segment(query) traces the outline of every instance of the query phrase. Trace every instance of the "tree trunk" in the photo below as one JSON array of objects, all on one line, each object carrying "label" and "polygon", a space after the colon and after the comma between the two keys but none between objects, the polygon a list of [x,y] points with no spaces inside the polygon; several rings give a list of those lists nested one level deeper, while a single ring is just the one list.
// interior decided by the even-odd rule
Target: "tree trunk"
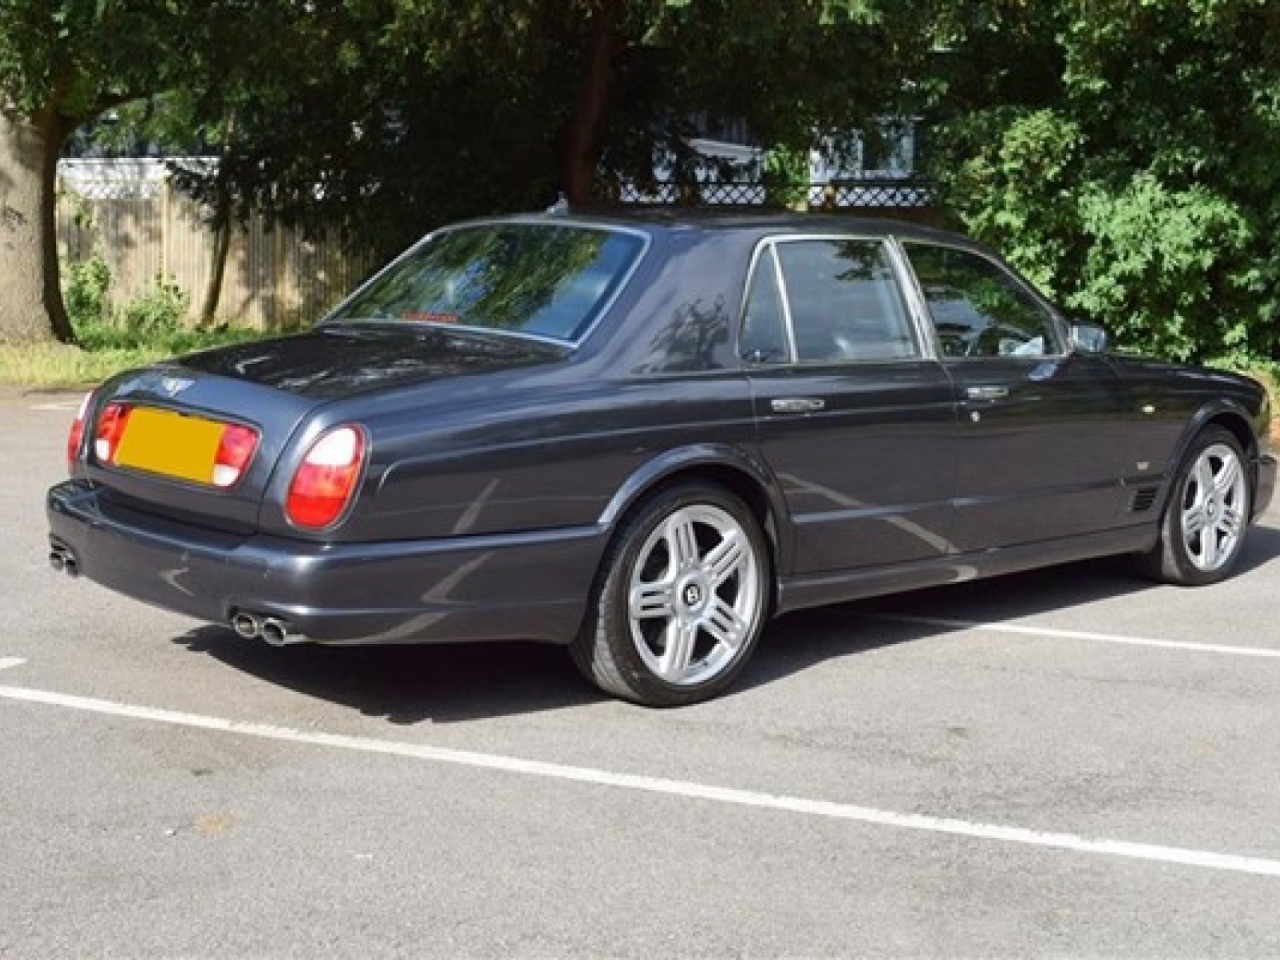
[{"label": "tree trunk", "polygon": [[213,325],[220,299],[230,247],[232,228],[232,200],[229,181],[230,155],[236,132],[236,117],[233,111],[227,118],[223,128],[221,156],[216,174],[214,207],[211,225],[214,233],[213,259],[199,318],[199,327],[206,329]]},{"label": "tree trunk", "polygon": [[210,272],[204,295],[198,323],[201,329],[208,329],[213,326],[219,304],[231,242],[232,225],[229,218],[223,214],[213,225],[214,237],[213,255]]},{"label": "tree trunk", "polygon": [[74,338],[60,292],[56,232],[56,177],[59,152],[70,127],[54,114],[26,116],[4,104],[0,109],[0,291],[0,342],[33,343],[57,340],[70,343]]},{"label": "tree trunk", "polygon": [[613,61],[618,46],[618,27],[624,0],[599,0],[599,5],[591,16],[588,32],[588,46],[585,52],[585,70],[578,99],[564,138],[562,162],[562,177],[566,196],[571,205],[578,207],[588,205],[591,201],[598,159],[601,131],[608,107]]}]

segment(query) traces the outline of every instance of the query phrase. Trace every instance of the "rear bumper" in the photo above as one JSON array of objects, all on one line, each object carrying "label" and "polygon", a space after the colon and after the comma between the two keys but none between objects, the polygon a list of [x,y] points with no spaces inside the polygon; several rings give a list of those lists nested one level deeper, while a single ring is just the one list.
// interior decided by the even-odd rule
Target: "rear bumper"
[{"label": "rear bumper", "polygon": [[112,502],[99,488],[79,480],[52,487],[46,499],[51,548],[71,554],[79,574],[121,594],[200,619],[227,624],[240,611],[287,621],[291,639],[341,643],[439,642],[522,639],[569,643],[581,624],[605,538],[603,530],[585,528],[509,535],[366,544],[322,544],[261,535],[236,536],[141,513]]}]

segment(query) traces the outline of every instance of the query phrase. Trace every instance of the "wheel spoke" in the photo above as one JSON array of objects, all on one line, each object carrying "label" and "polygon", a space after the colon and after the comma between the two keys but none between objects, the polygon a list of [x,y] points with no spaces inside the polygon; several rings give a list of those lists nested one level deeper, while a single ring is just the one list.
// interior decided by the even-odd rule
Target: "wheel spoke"
[{"label": "wheel spoke", "polygon": [[1202,531],[1199,540],[1200,545],[1199,558],[1199,565],[1202,569],[1209,570],[1215,569],[1219,561],[1219,545],[1218,532],[1215,527]]},{"label": "wheel spoke", "polygon": [[1214,479],[1213,488],[1217,494],[1225,500],[1234,494],[1241,475],[1241,465],[1235,457],[1226,457],[1223,461],[1222,468]]},{"label": "wheel spoke", "polygon": [[1199,501],[1183,511],[1182,526],[1186,538],[1190,539],[1201,533],[1207,523],[1207,515],[1203,501]]},{"label": "wheel spoke", "polygon": [[645,619],[659,617],[675,617],[674,598],[674,584],[670,579],[656,582],[642,583],[631,589],[629,601],[630,615],[636,619]]},{"label": "wheel spoke", "polygon": [[664,650],[657,660],[658,673],[665,679],[672,682],[678,682],[684,679],[689,670],[694,651],[698,628],[697,623],[690,620],[677,618],[671,621],[663,634]]},{"label": "wheel spoke", "polygon": [[1245,519],[1243,513],[1236,505],[1224,503],[1216,524],[1216,529],[1220,531],[1224,536],[1232,538],[1239,536],[1245,527]]},{"label": "wheel spoke", "polygon": [[717,595],[704,615],[702,628],[720,643],[731,649],[736,649],[747,630],[747,625],[735,608]]},{"label": "wheel spoke", "polygon": [[692,519],[686,512],[680,512],[673,515],[667,523],[664,537],[671,559],[672,574],[685,570],[697,563],[699,554],[696,532]]},{"label": "wheel spoke", "polygon": [[746,546],[738,530],[726,532],[720,543],[708,553],[704,561],[704,567],[713,587],[718,587],[739,570],[746,560]]},{"label": "wheel spoke", "polygon": [[1207,498],[1214,489],[1215,478],[1211,458],[1207,454],[1200,457],[1196,464],[1194,474],[1196,501],[1200,502]]},{"label": "wheel spoke", "polygon": [[1232,504],[1224,503],[1213,527],[1214,534],[1221,535],[1223,552],[1230,552],[1231,546],[1244,530],[1245,524],[1244,512]]}]

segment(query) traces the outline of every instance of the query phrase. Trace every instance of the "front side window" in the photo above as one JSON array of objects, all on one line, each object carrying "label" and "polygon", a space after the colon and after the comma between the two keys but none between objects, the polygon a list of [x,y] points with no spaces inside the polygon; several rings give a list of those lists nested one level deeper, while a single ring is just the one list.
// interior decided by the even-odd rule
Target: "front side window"
[{"label": "front side window", "polygon": [[1061,338],[1051,313],[1019,282],[995,262],[965,250],[908,242],[905,247],[934,322],[943,354],[948,357],[1053,356],[1062,353]]},{"label": "front side window", "polygon": [[[872,240],[816,239],[775,242],[757,261],[744,320],[744,359],[765,362],[790,359],[803,363],[842,363],[907,359],[919,356],[918,344],[884,243]],[[781,279],[780,286],[771,274],[776,273]]]},{"label": "front side window", "polygon": [[643,239],[632,233],[561,224],[501,223],[459,228],[438,233],[408,253],[338,308],[325,322],[409,322],[449,324],[522,333],[571,342],[583,336],[630,272],[645,247]]}]

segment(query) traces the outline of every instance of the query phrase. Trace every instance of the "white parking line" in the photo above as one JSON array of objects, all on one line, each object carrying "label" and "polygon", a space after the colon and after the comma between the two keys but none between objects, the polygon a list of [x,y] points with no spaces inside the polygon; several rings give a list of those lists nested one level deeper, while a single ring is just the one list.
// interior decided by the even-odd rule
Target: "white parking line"
[{"label": "white parking line", "polygon": [[0,657],[0,670],[6,669],[19,666],[26,662],[24,659],[15,657]]},{"label": "white parking line", "polygon": [[180,712],[19,687],[0,686],[0,698],[132,719],[280,741],[407,758],[664,795],[969,838],[1182,865],[1221,871],[1280,877],[1280,860],[1275,860],[1107,839],[1093,839],[1067,834],[972,822],[957,819],[894,812],[854,805],[566,765],[403,742],[307,731]]},{"label": "white parking line", "polygon": [[78,409],[79,400],[75,401],[45,402],[30,405],[32,410],[41,411],[50,411],[59,412],[74,411]]},{"label": "white parking line", "polygon": [[1280,658],[1280,649],[1210,644],[1132,637],[1120,635],[1012,624],[971,621],[892,614],[869,613],[856,616],[884,621],[967,630],[982,631],[1128,645],[1237,656],[1265,658]]}]

